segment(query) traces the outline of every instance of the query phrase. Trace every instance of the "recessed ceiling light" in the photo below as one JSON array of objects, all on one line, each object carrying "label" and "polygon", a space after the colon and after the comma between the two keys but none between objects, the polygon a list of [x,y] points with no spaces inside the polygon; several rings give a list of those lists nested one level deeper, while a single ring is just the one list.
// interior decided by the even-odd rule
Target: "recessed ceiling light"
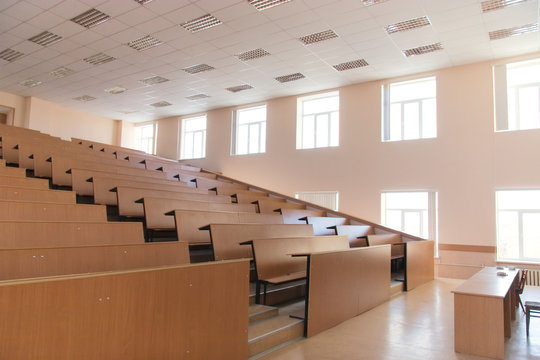
[{"label": "recessed ceiling light", "polygon": [[160,40],[156,39],[149,35],[145,36],[127,43],[127,47],[128,46],[139,51],[145,50],[159,45],[163,43]]},{"label": "recessed ceiling light", "polygon": [[485,1],[481,1],[481,5],[483,13],[495,10],[500,9],[519,4],[529,0],[489,0]]},{"label": "recessed ceiling light", "polygon": [[247,51],[238,55],[236,55],[240,60],[245,61],[260,58],[271,54],[267,51],[261,48],[257,49],[253,50]]},{"label": "recessed ceiling light", "polygon": [[159,76],[153,76],[151,77],[150,77],[140,80],[139,81],[147,85],[153,85],[169,81],[170,80]]},{"label": "recessed ceiling light", "polygon": [[490,40],[496,40],[514,36],[525,34],[530,32],[534,32],[538,31],[538,23],[533,23],[535,24],[531,24],[504,29],[489,32]]},{"label": "recessed ceiling light", "polygon": [[70,75],[74,73],[75,73],[75,71],[71,69],[64,67],[60,67],[50,72],[49,75],[53,76],[57,78],[62,78]]},{"label": "recessed ceiling light", "polygon": [[0,59],[2,59],[6,61],[11,62],[15,60],[24,55],[25,54],[8,48],[0,52]]},{"label": "recessed ceiling light", "polygon": [[164,107],[172,105],[172,104],[166,101],[161,101],[159,102],[158,102],[150,104],[151,106],[156,107]]},{"label": "recessed ceiling light", "polygon": [[117,86],[115,87],[110,88],[103,90],[106,92],[112,94],[119,94],[125,92],[127,89],[123,87]]},{"label": "recessed ceiling light", "polygon": [[248,0],[249,3],[255,7],[258,11],[262,11],[291,1],[292,0]]},{"label": "recessed ceiling light", "polygon": [[31,88],[39,85],[43,83],[41,81],[37,81],[32,79],[28,79],[19,83],[20,85]]},{"label": "recessed ceiling light", "polygon": [[389,25],[385,27],[385,29],[389,35],[397,32],[401,32],[410,30],[426,26],[431,25],[430,21],[427,16],[423,16],[417,18]]},{"label": "recessed ceiling light", "polygon": [[339,36],[332,30],[327,30],[325,31],[308,35],[299,38],[300,41],[306,45],[312,44],[318,42],[328,40],[333,38],[337,38]]},{"label": "recessed ceiling light", "polygon": [[98,10],[94,9],[91,9],[71,19],[71,21],[76,23],[87,28],[90,28],[100,24],[110,19],[110,16]]},{"label": "recessed ceiling light", "polygon": [[99,53],[92,56],[83,59],[84,61],[93,65],[99,65],[113,61],[115,58],[103,53]]},{"label": "recessed ceiling light", "polygon": [[28,39],[28,40],[40,45],[45,46],[50,45],[59,41],[62,40],[62,37],[58,35],[51,33],[47,31],[43,32]]},{"label": "recessed ceiling light", "polygon": [[206,98],[210,98],[209,97],[207,94],[197,94],[195,95],[194,95],[186,97],[186,99],[191,100],[191,101],[198,100]]},{"label": "recessed ceiling light", "polygon": [[299,73],[293,73],[295,74],[291,74],[277,77],[274,79],[282,83],[298,80],[306,77],[303,74]]},{"label": "recessed ceiling light", "polygon": [[389,0],[362,0],[363,5],[366,6],[370,6],[382,3],[387,1]]},{"label": "recessed ceiling light", "polygon": [[87,95],[82,95],[84,96],[80,96],[72,99],[79,101],[85,102],[94,100],[97,98]]},{"label": "recessed ceiling light", "polygon": [[443,49],[441,43],[436,43],[434,44],[433,44],[422,46],[415,48],[404,50],[402,51],[405,56],[408,57],[412,56],[425,54],[441,50]]},{"label": "recessed ceiling light", "polygon": [[226,88],[226,90],[227,90],[234,93],[245,90],[252,89],[253,89],[253,87],[247,84],[243,85],[242,85]]},{"label": "recessed ceiling light", "polygon": [[357,59],[359,60],[355,60],[338,64],[333,66],[334,69],[338,71],[342,71],[359,68],[364,67],[370,65],[363,59]]},{"label": "recessed ceiling light", "polygon": [[200,72],[209,71],[215,69],[215,68],[206,64],[199,64],[186,68],[182,69],[182,70],[191,74],[199,73]]},{"label": "recessed ceiling light", "polygon": [[222,22],[213,16],[209,14],[203,16],[189,21],[179,25],[187,30],[193,33],[200,31],[205,30],[218,25],[222,23]]}]

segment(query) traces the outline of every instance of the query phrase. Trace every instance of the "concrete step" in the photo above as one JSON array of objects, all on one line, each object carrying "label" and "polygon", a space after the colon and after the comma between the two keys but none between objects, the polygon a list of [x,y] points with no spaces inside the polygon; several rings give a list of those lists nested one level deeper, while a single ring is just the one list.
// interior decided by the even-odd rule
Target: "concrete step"
[{"label": "concrete step", "polygon": [[303,337],[304,325],[304,321],[298,319],[292,318],[287,315],[281,315],[257,321],[250,324],[248,330],[248,340],[249,356],[252,357],[287,342]]},{"label": "concrete step", "polygon": [[[294,282],[289,283],[277,286],[269,286],[267,290],[266,302],[265,305],[274,305],[279,304],[304,297],[305,295],[305,281],[301,280],[300,281]],[[255,304],[255,286],[252,282],[251,287],[249,302],[251,304]],[[261,290],[261,303],[264,303],[264,296]]]},{"label": "concrete step", "polygon": [[399,282],[395,281],[397,282],[392,282],[390,288],[390,296],[393,296],[400,293],[404,291],[404,284],[403,282]]},{"label": "concrete step", "polygon": [[279,313],[279,309],[276,307],[269,306],[257,304],[253,304],[249,306],[249,323],[254,322],[260,320],[269,318],[277,316]]}]

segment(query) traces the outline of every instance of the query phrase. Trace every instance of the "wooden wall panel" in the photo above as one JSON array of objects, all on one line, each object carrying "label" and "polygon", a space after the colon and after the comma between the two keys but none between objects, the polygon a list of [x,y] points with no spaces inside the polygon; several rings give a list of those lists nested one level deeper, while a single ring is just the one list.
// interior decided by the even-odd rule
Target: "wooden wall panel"
[{"label": "wooden wall panel", "polygon": [[420,285],[430,281],[434,279],[434,241],[410,241],[405,243],[405,253],[406,273],[405,290],[409,291]]},{"label": "wooden wall panel", "polygon": [[312,336],[374,307],[390,299],[390,244],[381,246],[367,247],[335,252],[311,254],[309,273],[307,336]]},{"label": "wooden wall panel", "polygon": [[200,359],[247,359],[248,295],[249,261],[211,263],[116,273],[106,273],[38,281],[4,282],[0,285],[0,335],[2,342],[0,349],[0,358],[18,360],[52,359],[59,360],[89,360],[114,359],[145,360],[152,359],[167,360]]}]

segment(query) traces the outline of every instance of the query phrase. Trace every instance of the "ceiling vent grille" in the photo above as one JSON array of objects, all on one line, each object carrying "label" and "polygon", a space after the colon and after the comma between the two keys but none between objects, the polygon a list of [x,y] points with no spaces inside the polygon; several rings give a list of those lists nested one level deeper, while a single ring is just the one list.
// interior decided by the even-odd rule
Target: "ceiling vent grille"
[{"label": "ceiling vent grille", "polygon": [[37,81],[32,79],[28,79],[18,83],[21,85],[27,87],[32,88],[41,84],[43,83],[41,81]]},{"label": "ceiling vent grille", "polygon": [[95,9],[91,9],[71,19],[71,21],[76,23],[84,27],[89,28],[96,26],[110,19],[110,16],[98,10]]},{"label": "ceiling vent grille", "polygon": [[259,11],[261,11],[280,5],[292,1],[290,0],[248,0],[249,3],[253,6]]},{"label": "ceiling vent grille", "polygon": [[208,29],[215,26],[220,25],[222,22],[213,16],[209,14],[203,16],[189,21],[179,25],[187,30],[193,33]]},{"label": "ceiling vent grille", "polygon": [[267,51],[261,48],[257,49],[253,50],[247,51],[238,55],[235,55],[239,58],[238,59],[242,61],[246,61],[256,59],[257,59],[271,54]]},{"label": "ceiling vent grille", "polygon": [[149,85],[149,86],[169,81],[170,80],[159,76],[152,76],[139,81],[145,84],[145,85]]},{"label": "ceiling vent grille", "polygon": [[198,100],[202,99],[209,98],[209,95],[200,93],[202,94],[198,94],[186,97],[186,99],[191,100],[191,101]]},{"label": "ceiling vent grille", "polygon": [[487,12],[500,9],[519,4],[529,0],[486,0],[488,1],[483,1],[481,4],[482,10],[484,13]]},{"label": "ceiling vent grille", "polygon": [[376,5],[387,1],[389,0],[362,0],[363,5],[365,6],[369,6]]},{"label": "ceiling vent grille", "polygon": [[24,55],[24,54],[18,51],[7,48],[1,52],[0,53],[0,59],[2,59],[6,61],[11,62],[15,60]]},{"label": "ceiling vent grille", "polygon": [[50,45],[59,41],[62,40],[62,37],[58,35],[51,33],[47,31],[43,32],[28,39],[28,40],[40,45],[45,46]]},{"label": "ceiling vent grille", "polygon": [[433,44],[422,46],[415,48],[404,50],[402,51],[405,56],[408,57],[412,56],[425,54],[441,50],[443,49],[441,43],[436,43],[434,44]]},{"label": "ceiling vent grille", "polygon": [[144,5],[149,3],[153,0],[133,0],[142,5]]},{"label": "ceiling vent grille", "polygon": [[338,71],[342,71],[354,69],[364,67],[370,65],[363,59],[357,59],[359,60],[355,60],[338,64],[333,66],[334,69]]},{"label": "ceiling vent grille", "polygon": [[74,73],[75,73],[75,71],[71,69],[64,67],[60,67],[50,72],[49,75],[50,75],[57,78],[62,78],[70,75]]},{"label": "ceiling vent grille", "polygon": [[156,39],[149,35],[145,36],[127,43],[128,46],[136,50],[141,51],[142,51],[159,45],[163,43],[160,40]]},{"label": "ceiling vent grille", "polygon": [[99,53],[92,56],[82,59],[86,62],[93,65],[99,65],[107,63],[112,61],[116,59],[115,58],[103,53]]},{"label": "ceiling vent grille", "polygon": [[389,35],[398,32],[402,32],[422,27],[431,25],[430,21],[427,16],[424,16],[413,19],[389,25],[385,27],[385,29]]},{"label": "ceiling vent grille", "polygon": [[201,72],[208,71],[216,69],[215,68],[206,64],[199,64],[187,68],[181,69],[184,71],[191,74],[195,74]]},{"label": "ceiling vent grille", "polygon": [[294,81],[304,78],[306,77],[303,74],[299,73],[293,73],[295,74],[291,74],[277,77],[274,79],[282,83]]},{"label": "ceiling vent grille", "polygon": [[84,96],[80,96],[72,99],[75,100],[85,102],[94,100],[97,98],[87,95],[82,95]]},{"label": "ceiling vent grille", "polygon": [[162,101],[158,102],[150,104],[152,106],[157,108],[162,107],[164,107],[172,105],[172,104],[166,101]]},{"label": "ceiling vent grille", "polygon": [[308,35],[299,38],[300,41],[306,45],[312,44],[314,43],[323,41],[338,37],[338,35],[332,30],[327,30],[325,31]]},{"label": "ceiling vent grille", "polygon": [[234,93],[250,89],[254,89],[253,88],[251,85],[245,84],[243,85],[242,85],[226,88],[226,90],[227,90]]},{"label": "ceiling vent grille", "polygon": [[120,94],[126,91],[127,89],[123,87],[117,86],[115,87],[110,88],[103,90],[106,92],[110,94]]},{"label": "ceiling vent grille", "polygon": [[538,24],[534,23],[536,24],[531,24],[505,29],[498,30],[489,32],[490,40],[496,40],[510,37],[524,34],[532,32],[538,31]]}]

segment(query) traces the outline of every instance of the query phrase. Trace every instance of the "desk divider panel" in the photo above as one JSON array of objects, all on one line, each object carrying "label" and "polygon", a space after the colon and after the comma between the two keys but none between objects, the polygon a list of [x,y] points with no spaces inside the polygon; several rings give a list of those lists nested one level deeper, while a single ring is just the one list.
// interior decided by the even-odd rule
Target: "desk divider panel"
[{"label": "desk divider panel", "polygon": [[98,221],[106,222],[107,218],[106,207],[101,205],[79,204],[63,204],[9,200],[11,201],[0,200],[0,221],[5,220],[24,220],[28,221],[32,220],[39,221],[65,221],[100,222]]},{"label": "desk divider panel", "polygon": [[0,186],[6,186],[19,187],[28,189],[32,189],[49,190],[49,184],[48,180],[44,179],[30,178],[22,177],[4,176],[0,175]]},{"label": "desk divider panel", "polygon": [[35,201],[51,203],[74,204],[76,203],[76,194],[72,191],[67,191],[43,189],[30,189],[13,186],[0,186],[0,199],[11,201]]},{"label": "desk divider panel", "polygon": [[3,359],[29,360],[40,359],[71,360],[119,359],[142,360],[150,359],[169,360],[196,359],[248,359],[247,329],[248,325],[248,282],[249,260],[236,261],[106,273],[25,281],[0,283],[0,336],[2,340],[0,354]]},{"label": "desk divider panel", "polygon": [[434,279],[434,241],[409,241],[405,243],[405,263],[406,267],[405,274],[405,290],[409,291],[421,285]]}]

